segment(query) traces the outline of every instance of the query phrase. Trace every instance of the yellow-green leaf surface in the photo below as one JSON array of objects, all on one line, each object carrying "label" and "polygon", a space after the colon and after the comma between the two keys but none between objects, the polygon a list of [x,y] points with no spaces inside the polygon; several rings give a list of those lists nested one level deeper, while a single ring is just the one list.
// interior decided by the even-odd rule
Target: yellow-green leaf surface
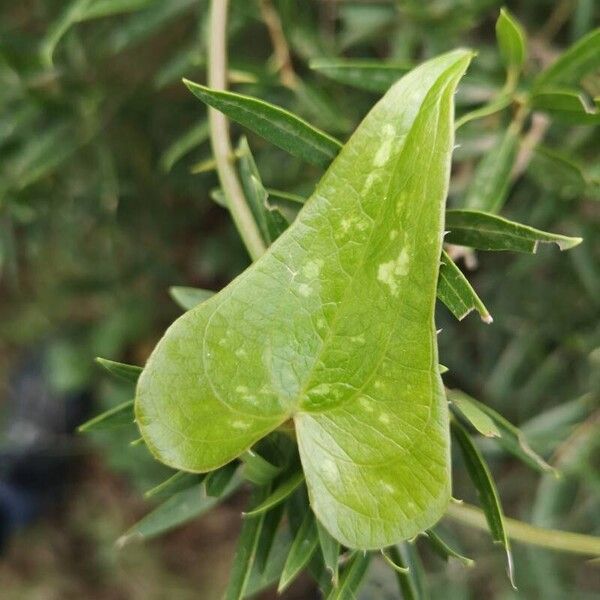
[{"label": "yellow-green leaf surface", "polygon": [[434,524],[444,514],[450,495],[448,409],[439,372],[434,310],[444,224],[443,219],[453,143],[453,97],[456,86],[473,54],[461,49],[427,62],[398,81],[369,113],[331,165],[294,222],[259,260],[219,293],[183,315],[169,329],[149,359],[136,388],[136,417],[149,450],[164,463],[181,470],[205,472],[226,464],[283,423],[293,418],[312,508],[325,528],[339,541],[350,548],[379,548],[410,537]]}]

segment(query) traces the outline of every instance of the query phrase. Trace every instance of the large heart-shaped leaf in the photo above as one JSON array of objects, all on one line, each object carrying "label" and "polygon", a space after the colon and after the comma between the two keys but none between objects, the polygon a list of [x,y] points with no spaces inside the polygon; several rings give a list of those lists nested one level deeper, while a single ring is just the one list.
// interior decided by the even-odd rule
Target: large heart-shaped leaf
[{"label": "large heart-shaped leaf", "polygon": [[252,266],[219,293],[177,319],[158,344],[139,379],[136,397],[136,417],[148,448],[162,461],[181,470],[204,472],[226,464],[284,422],[293,419],[312,507],[320,521],[335,538],[350,548],[379,548],[413,536],[434,524],[444,512],[450,496],[448,411],[438,367],[434,310],[453,137],[453,94],[472,54],[460,49],[427,62],[396,83],[363,121],[323,177],[291,227]]}]

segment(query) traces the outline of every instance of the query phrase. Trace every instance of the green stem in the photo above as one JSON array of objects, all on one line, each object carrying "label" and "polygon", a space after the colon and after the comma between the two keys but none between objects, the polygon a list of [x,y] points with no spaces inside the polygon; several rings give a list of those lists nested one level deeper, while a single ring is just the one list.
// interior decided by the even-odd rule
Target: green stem
[{"label": "green stem", "polygon": [[[516,541],[548,549],[595,557],[600,556],[600,537],[538,527],[513,519],[504,517],[505,524],[509,537]],[[452,502],[449,506],[446,514],[449,518],[461,523],[483,530],[489,529],[483,511],[469,504]]]},{"label": "green stem", "polygon": [[[247,249],[252,259],[255,260],[265,252],[266,248],[245,198],[241,185],[231,159],[235,155],[230,142],[228,121],[224,115],[215,109],[209,108],[209,123],[213,153],[219,178],[225,195],[232,218]],[[214,89],[225,90],[227,86],[227,53],[226,49],[227,17],[229,0],[212,0],[208,41],[208,85]]]}]

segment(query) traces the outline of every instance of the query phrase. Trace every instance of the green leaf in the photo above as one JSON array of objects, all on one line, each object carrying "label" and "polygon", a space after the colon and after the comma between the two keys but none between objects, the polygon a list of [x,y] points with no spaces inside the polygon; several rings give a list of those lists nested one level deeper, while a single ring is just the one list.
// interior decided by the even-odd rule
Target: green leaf
[{"label": "green leaf", "polygon": [[492,538],[497,543],[501,544],[505,550],[507,561],[507,573],[512,586],[515,587],[513,562],[511,549],[505,526],[503,513],[498,493],[493,479],[486,462],[466,431],[458,422],[452,420],[452,431],[462,453],[467,470],[479,496]]},{"label": "green leaf", "polygon": [[457,130],[465,124],[473,120],[483,118],[496,113],[506,108],[511,105],[513,101],[513,97],[512,93],[503,93],[488,103],[476,109],[466,113],[456,121],[455,129]]},{"label": "green leaf", "polygon": [[479,250],[510,251],[529,253],[536,253],[539,243],[556,243],[561,250],[566,250],[574,247],[581,243],[583,238],[569,237],[558,234],[549,233],[485,212],[469,210],[448,210],[446,214],[446,228],[448,232],[445,238],[446,242],[453,244],[471,247]]},{"label": "green leaf", "polygon": [[212,471],[206,476],[205,483],[206,492],[208,496],[217,497],[221,496],[227,488],[230,482],[233,478],[237,469],[238,465],[236,461],[233,461],[220,468]]},{"label": "green leaf", "polygon": [[[227,589],[224,596],[224,600],[240,600],[245,597],[246,592],[257,555],[265,519],[265,515],[263,514],[256,517],[245,520],[240,534]],[[254,490],[250,502],[254,503],[259,502],[269,493],[269,487],[259,487]]]},{"label": "green leaf", "polygon": [[471,424],[479,433],[486,437],[497,438],[501,437],[501,434],[494,422],[486,413],[473,402],[471,398],[459,390],[451,390],[447,389],[447,394],[450,401],[458,408],[460,412]]},{"label": "green leaf", "polygon": [[545,88],[563,84],[579,84],[585,75],[600,68],[600,27],[589,33],[560,55],[556,61],[552,64],[536,78],[533,88],[535,92]]},{"label": "green leaf", "polygon": [[196,306],[212,297],[215,293],[214,291],[197,288],[181,286],[173,286],[168,289],[171,296],[179,306],[185,310],[190,310]]},{"label": "green leaf", "polygon": [[411,68],[409,65],[401,63],[396,64],[373,60],[337,59],[320,58],[309,61],[310,68],[337,82],[376,93],[384,93],[405,73]]},{"label": "green leaf", "polygon": [[271,205],[268,199],[268,194],[263,185],[256,164],[252,155],[246,138],[242,137],[238,149],[240,176],[245,195],[264,242],[268,246],[274,242],[287,228],[289,224],[278,208]]},{"label": "green leaf", "polygon": [[267,499],[266,498],[263,502],[246,513],[249,516],[253,516],[259,514],[268,510],[284,501],[304,482],[304,474],[300,471],[291,475],[277,486]]},{"label": "green leaf", "polygon": [[160,163],[161,167],[164,172],[169,172],[178,161],[209,138],[209,133],[208,123],[203,121],[193,127],[173,142],[162,155],[160,159]]},{"label": "green leaf", "polygon": [[354,552],[351,556],[343,570],[338,586],[332,590],[330,594],[327,596],[327,600],[344,600],[357,597],[357,593],[366,575],[372,557],[372,553]]},{"label": "green leaf", "polygon": [[334,587],[338,586],[339,576],[339,563],[340,545],[338,541],[333,538],[321,523],[317,522],[317,528],[320,548],[324,563],[331,576],[331,580]]},{"label": "green leaf", "polygon": [[500,53],[507,67],[509,86],[513,88],[524,63],[526,50],[525,41],[525,34],[522,27],[515,18],[506,8],[502,8],[495,27],[496,31],[496,35]]},{"label": "green leaf", "polygon": [[255,98],[231,92],[215,90],[184,79],[186,85],[195,96],[210,106],[222,112],[230,118],[276,145],[296,156],[318,166],[327,167],[340,150],[341,144],[332,137],[314,127],[299,117],[279,107]]},{"label": "green leaf", "polygon": [[145,492],[144,497],[149,498],[166,495],[171,495],[189,488],[202,482],[205,477],[205,474],[199,474],[189,473],[182,471],[178,471],[170,477],[153,488]]},{"label": "green leaf", "polygon": [[281,472],[281,468],[272,464],[257,453],[256,451],[249,449],[240,456],[244,466],[242,472],[244,477],[250,481],[258,485],[265,485],[271,481]]},{"label": "green leaf", "polygon": [[533,109],[547,112],[558,120],[568,123],[575,124],[587,124],[591,125],[600,123],[600,110],[597,105],[592,106],[588,106],[582,94],[576,91],[567,89],[545,89],[532,95],[530,99],[530,104]]},{"label": "green leaf", "polygon": [[473,178],[467,191],[464,203],[464,208],[493,212],[498,212],[504,204],[510,187],[510,176],[517,153],[519,141],[518,132],[513,128],[509,127],[506,132],[498,141],[494,148],[490,150],[478,164]]},{"label": "green leaf", "polygon": [[[255,565],[256,570],[262,573],[268,570],[272,549],[276,542],[279,526],[283,518],[285,506],[282,502],[264,514],[264,522],[257,550]],[[279,580],[280,571],[277,578]],[[283,568],[283,564],[280,566]]]},{"label": "green leaf", "polygon": [[130,542],[153,538],[204,514],[234,492],[241,484],[241,479],[232,479],[220,498],[210,497],[206,495],[203,483],[194,486],[176,493],[143,518],[130,529],[116,542],[120,548]]},{"label": "green leaf", "polygon": [[111,374],[123,380],[136,384],[142,371],[142,367],[131,365],[110,360],[98,357],[94,360]]},{"label": "green leaf", "polygon": [[389,549],[390,556],[393,561],[399,568],[394,569],[395,573],[402,595],[403,600],[426,600],[429,596],[426,589],[425,578],[423,572],[423,567],[415,548],[411,544],[403,543],[398,547],[394,546]]},{"label": "green leaf", "polygon": [[319,543],[319,540],[315,518],[311,511],[308,511],[295,537],[286,560],[278,585],[278,593],[283,592],[292,582],[309,562]]},{"label": "green leaf", "polygon": [[[464,415],[480,433],[489,437],[496,437],[501,445],[509,452],[536,470],[542,472],[551,472],[556,473],[552,467],[530,447],[524,434],[516,427],[501,415],[483,403],[478,401],[459,390],[447,390],[448,397],[453,404],[457,406]],[[488,422],[486,418],[491,421],[491,428]],[[490,431],[494,435],[489,435]]]},{"label": "green leaf", "polygon": [[584,193],[587,183],[585,176],[580,167],[570,156],[538,144],[535,150],[528,169],[528,173],[542,189],[554,192],[561,198],[570,199],[576,198]]},{"label": "green leaf", "polygon": [[438,367],[434,308],[443,230],[443,208],[447,192],[453,137],[453,99],[455,89],[473,54],[461,49],[430,60],[401,79],[369,113],[333,163],[289,229],[249,269],[211,299],[180,317],[170,328],[148,360],[136,392],[136,416],[149,450],[160,460],[177,469],[206,472],[232,460],[289,419],[293,420],[313,511],[332,536],[349,548],[378,548],[412,536],[435,523],[445,511],[450,495],[448,408]]},{"label": "green leaf", "polygon": [[110,429],[130,425],[134,423],[134,403],[131,399],[87,421],[78,427],[78,431],[82,433],[92,431]]},{"label": "green leaf", "polygon": [[472,287],[463,273],[453,261],[448,254],[444,251],[442,255],[438,281],[437,296],[459,321],[468,315],[471,311],[476,310],[484,322],[490,324],[493,320],[489,312]]},{"label": "green leaf", "polygon": [[157,0],[75,0],[68,5],[60,16],[52,25],[41,43],[41,53],[42,59],[46,65],[51,66],[53,61],[53,56],[57,45],[67,32],[77,23],[121,13],[132,12],[152,3]]},{"label": "green leaf", "polygon": [[447,561],[451,558],[457,559],[466,566],[469,567],[473,565],[474,561],[455,550],[442,538],[433,530],[427,530],[425,533],[432,549],[443,559]]}]

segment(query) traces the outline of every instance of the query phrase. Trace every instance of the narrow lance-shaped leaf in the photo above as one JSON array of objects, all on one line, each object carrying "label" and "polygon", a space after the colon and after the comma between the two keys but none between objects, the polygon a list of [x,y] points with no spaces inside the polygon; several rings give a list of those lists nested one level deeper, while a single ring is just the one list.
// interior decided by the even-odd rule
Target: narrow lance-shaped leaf
[{"label": "narrow lance-shaped leaf", "polygon": [[158,497],[166,495],[171,495],[189,488],[202,482],[205,476],[204,474],[197,474],[178,471],[170,477],[162,482],[158,485],[145,492],[144,496],[147,498]]},{"label": "narrow lance-shaped leaf", "polygon": [[557,60],[538,76],[534,83],[534,91],[562,84],[578,84],[583,76],[600,68],[600,27],[589,33],[560,55]]},{"label": "narrow lance-shaped leaf", "polygon": [[501,438],[501,432],[490,417],[474,403],[470,401],[470,398],[459,390],[447,390],[448,397],[452,404],[457,407],[461,415],[481,434],[486,437],[497,438]]},{"label": "narrow lance-shaped leaf", "polygon": [[237,461],[233,461],[217,469],[210,472],[205,479],[205,488],[208,496],[217,497],[221,496],[224,492],[232,479],[233,479],[238,466]]},{"label": "narrow lance-shaped leaf", "polygon": [[[256,555],[255,568],[258,572],[263,573],[267,570],[271,557],[271,553],[274,545],[276,543],[278,531],[280,531],[279,525],[281,524],[284,514],[285,508],[285,504],[279,504],[267,512],[266,511],[260,538]],[[274,560],[279,560],[276,556]]]},{"label": "narrow lance-shaped leaf", "polygon": [[383,93],[411,68],[408,64],[388,63],[376,60],[336,59],[321,58],[311,60],[309,64],[310,68],[337,82],[373,92],[379,92]]},{"label": "narrow lance-shaped leaf", "polygon": [[478,312],[482,320],[486,323],[491,323],[493,320],[489,312],[462,272],[452,260],[445,250],[442,255],[439,273],[437,291],[437,296],[459,321],[461,320],[474,310]]},{"label": "narrow lance-shaped leaf", "polygon": [[[245,593],[249,583],[251,575],[257,555],[265,519],[264,514],[244,521],[239,538],[227,589],[224,596],[224,600],[240,600],[245,597]],[[269,492],[269,487],[256,487],[251,498],[251,502],[260,502]]]},{"label": "narrow lance-shaped leaf", "polygon": [[448,210],[446,214],[446,228],[448,232],[445,239],[448,243],[471,247],[479,250],[510,251],[529,253],[536,253],[539,243],[556,243],[561,250],[566,250],[574,247],[581,243],[581,238],[567,236],[545,232],[486,212],[470,210]]},{"label": "narrow lance-shaped leaf", "polygon": [[184,82],[193,94],[208,105],[219,110],[231,118],[294,155],[318,166],[326,167],[340,150],[340,143],[329,135],[313,127],[299,117],[281,108],[252,97],[225,91],[215,90],[184,79]]},{"label": "narrow lance-shaped leaf", "polygon": [[589,106],[582,94],[575,90],[563,89],[544,89],[538,93],[533,94],[530,99],[530,104],[533,109],[547,112],[556,119],[565,122],[575,124],[587,124],[591,125],[600,123],[600,109],[597,98],[595,105]]},{"label": "narrow lance-shaped leaf", "polygon": [[82,433],[92,431],[110,429],[130,425],[134,423],[134,404],[133,400],[129,400],[101,414],[96,416],[79,426],[78,431]]},{"label": "narrow lance-shaped leaf", "polygon": [[309,562],[319,543],[316,522],[315,518],[311,511],[307,511],[303,521],[294,539],[285,563],[278,587],[278,592],[280,593],[287,588]]},{"label": "narrow lance-shaped leaf", "polygon": [[202,515],[233,493],[241,485],[241,480],[234,478],[223,492],[220,498],[206,496],[203,483],[191,487],[175,494],[144,517],[124,534],[116,543],[121,547],[130,542],[153,538]]},{"label": "narrow lance-shaped leaf", "polygon": [[185,310],[190,310],[199,304],[207,300],[213,296],[216,292],[199,288],[180,286],[174,286],[168,289],[171,296],[179,306]]},{"label": "narrow lance-shaped leaf", "polygon": [[131,365],[98,357],[94,360],[110,373],[121,379],[132,383],[136,383],[142,371],[142,367]]},{"label": "narrow lance-shaped leaf", "polygon": [[521,26],[515,18],[506,8],[502,8],[498,19],[496,23],[496,35],[501,55],[507,67],[508,75],[508,87],[514,87],[517,80],[525,59],[525,34]]},{"label": "narrow lance-shaped leaf", "polygon": [[465,565],[469,567],[473,565],[474,561],[455,550],[441,537],[433,530],[429,529],[425,533],[431,547],[439,556],[445,560],[449,560],[451,558],[457,559]]},{"label": "narrow lance-shaped leaf", "polygon": [[336,587],[338,583],[339,575],[339,563],[340,545],[318,521],[317,524],[317,532],[318,530],[319,543],[324,564],[330,575],[333,586]]},{"label": "narrow lance-shaped leaf", "polygon": [[466,193],[464,204],[465,208],[493,212],[498,212],[504,204],[510,187],[510,176],[517,153],[519,141],[518,131],[513,127],[509,127],[493,148],[481,160],[477,166],[474,176]]},{"label": "narrow lance-shaped leaf", "polygon": [[349,598],[358,598],[357,593],[367,573],[370,562],[372,558],[372,553],[354,552],[344,568],[338,586],[333,588],[329,595],[327,596],[327,600],[345,600]]},{"label": "narrow lance-shaped leaf", "polygon": [[178,161],[192,150],[208,139],[209,135],[208,122],[203,121],[189,130],[174,141],[165,151],[161,157],[160,161],[161,167],[165,172],[169,172]]},{"label": "narrow lance-shaped leaf", "polygon": [[513,562],[511,548],[504,521],[504,517],[498,493],[493,479],[486,462],[466,431],[459,423],[453,420],[452,425],[453,433],[462,453],[467,470],[479,496],[493,540],[504,547],[507,560],[507,571],[511,584],[515,588]]},{"label": "narrow lance-shaped leaf", "polygon": [[265,485],[271,481],[281,472],[281,468],[275,466],[258,454],[255,450],[249,449],[240,456],[243,463],[243,474],[245,478],[254,483],[260,485]]},{"label": "narrow lance-shaped leaf", "polygon": [[242,185],[252,213],[262,238],[267,246],[274,242],[287,228],[289,224],[280,211],[269,203],[268,194],[262,183],[258,170],[246,138],[242,136],[238,149],[239,159],[238,163]]},{"label": "narrow lance-shaped leaf", "polygon": [[394,546],[389,549],[390,557],[399,568],[394,569],[397,580],[404,600],[426,600],[429,596],[427,592],[426,584],[421,561],[414,546],[408,543],[404,543],[397,547]]},{"label": "narrow lance-shaped leaf", "polygon": [[279,504],[288,498],[304,481],[304,474],[300,471],[290,475],[283,481],[276,486],[269,496],[258,505],[252,508],[246,513],[249,517],[266,511]]},{"label": "narrow lance-shaped leaf", "polygon": [[516,427],[496,411],[483,403],[478,401],[459,390],[447,390],[448,397],[453,404],[458,407],[461,412],[479,432],[488,437],[495,437],[501,446],[528,465],[541,472],[556,472],[551,466],[530,447],[524,434]]},{"label": "narrow lance-shaped leaf", "polygon": [[169,329],[152,354],[139,381],[136,398],[136,418],[151,453],[174,468],[203,472],[226,464],[289,419],[293,419],[312,508],[323,525],[338,541],[351,548],[379,548],[410,537],[435,523],[445,511],[450,495],[448,410],[438,366],[434,309],[443,233],[443,210],[448,186],[453,138],[453,101],[455,89],[473,54],[460,49],[427,62],[401,79],[370,112],[341,151],[289,229],[248,270],[211,299],[181,316]]}]

